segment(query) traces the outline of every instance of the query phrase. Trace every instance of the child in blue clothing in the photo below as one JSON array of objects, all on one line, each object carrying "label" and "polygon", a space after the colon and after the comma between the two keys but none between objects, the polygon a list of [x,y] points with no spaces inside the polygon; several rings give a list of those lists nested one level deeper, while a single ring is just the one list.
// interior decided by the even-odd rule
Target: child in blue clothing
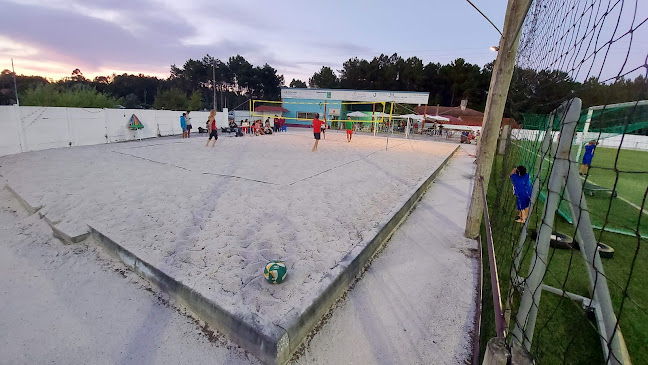
[{"label": "child in blue clothing", "polygon": [[598,142],[591,140],[585,147],[585,153],[583,154],[582,163],[580,167],[579,171],[581,175],[585,175],[588,174],[589,169],[591,166],[592,161],[596,147],[598,144]]},{"label": "child in blue clothing", "polygon": [[516,207],[519,212],[519,216],[516,222],[520,223],[524,223],[527,219],[533,187],[529,176],[525,167],[521,165],[512,170],[510,176],[513,186],[516,199]]}]

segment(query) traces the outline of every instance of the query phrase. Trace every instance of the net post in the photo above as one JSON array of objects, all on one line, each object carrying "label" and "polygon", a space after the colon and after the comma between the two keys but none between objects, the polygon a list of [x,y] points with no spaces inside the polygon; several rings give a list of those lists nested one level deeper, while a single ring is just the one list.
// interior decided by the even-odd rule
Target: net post
[{"label": "net post", "polygon": [[578,148],[576,156],[577,163],[580,159],[581,154],[583,145],[586,143],[586,136],[588,133],[593,113],[593,109],[590,107],[588,111],[583,131],[582,132],[581,139],[579,142]]},{"label": "net post", "polygon": [[[588,274],[593,302],[598,319],[598,323],[603,351],[610,364],[630,364],[630,358],[620,330],[617,326],[617,320],[611,299],[607,280],[598,250],[598,243],[592,227],[587,203],[582,190],[582,183],[578,170],[578,160],[569,159],[570,166],[566,182],[566,193],[569,197],[568,202],[572,215],[573,224],[576,230],[576,235],[581,247],[580,251]],[[612,355],[608,354],[611,350]]]},{"label": "net post", "polygon": [[[475,175],[476,180],[483,177],[485,189],[487,192],[501,123],[514,68],[522,25],[531,4],[531,0],[509,0],[508,2],[502,39],[500,39],[499,50],[494,66],[489,89],[484,116],[480,148],[477,152],[477,165]],[[465,235],[470,238],[475,238],[479,235],[483,211],[482,199],[479,184],[474,184],[466,224]]]},{"label": "net post", "polygon": [[563,103],[557,110],[557,114],[561,116],[562,127],[558,143],[558,148],[555,161],[549,177],[547,199],[544,207],[541,221],[536,240],[536,248],[534,252],[534,257],[530,263],[530,273],[525,281],[524,290],[516,318],[516,323],[512,332],[514,341],[521,343],[525,348],[530,349],[534,333],[535,326],[542,290],[542,284],[547,268],[547,261],[555,216],[560,203],[562,189],[570,167],[569,164],[570,152],[576,125],[580,115],[581,99],[575,98]]}]

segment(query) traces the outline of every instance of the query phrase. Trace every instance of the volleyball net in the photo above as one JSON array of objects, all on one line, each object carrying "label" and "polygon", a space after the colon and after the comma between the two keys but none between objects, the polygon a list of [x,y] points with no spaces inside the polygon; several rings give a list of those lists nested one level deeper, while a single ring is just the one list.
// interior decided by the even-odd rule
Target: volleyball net
[{"label": "volleyball net", "polygon": [[387,122],[396,117],[394,110],[394,104],[390,102],[337,101],[325,100],[299,101],[285,101],[257,100],[251,99],[249,106],[249,114],[253,119],[256,118],[262,119],[276,116],[286,120],[302,122],[309,122],[316,118],[319,118],[328,122],[346,122],[350,119],[354,122],[382,124]]}]

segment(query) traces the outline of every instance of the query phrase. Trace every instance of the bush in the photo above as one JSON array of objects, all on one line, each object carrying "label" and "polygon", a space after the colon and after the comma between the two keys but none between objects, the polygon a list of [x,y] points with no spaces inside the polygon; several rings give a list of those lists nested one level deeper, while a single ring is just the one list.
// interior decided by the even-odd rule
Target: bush
[{"label": "bush", "polygon": [[155,100],[154,105],[156,109],[177,110],[187,110],[188,102],[186,95],[182,90],[175,88],[170,90],[160,91],[159,89]]},{"label": "bush", "polygon": [[197,111],[201,109],[203,104],[203,102],[202,95],[200,91],[194,91],[191,96],[189,100],[188,105],[189,105],[188,110],[193,111]]},{"label": "bush", "polygon": [[121,99],[117,99],[105,94],[99,92],[95,89],[88,86],[81,86],[70,89],[60,89],[55,85],[47,84],[37,86],[24,92],[20,98],[21,105],[32,106],[69,107],[104,108],[111,108],[121,103]]}]

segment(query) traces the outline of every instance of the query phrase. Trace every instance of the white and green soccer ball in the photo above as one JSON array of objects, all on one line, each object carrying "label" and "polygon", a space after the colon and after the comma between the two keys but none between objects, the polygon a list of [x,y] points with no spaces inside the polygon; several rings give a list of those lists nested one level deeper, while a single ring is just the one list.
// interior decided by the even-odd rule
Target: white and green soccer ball
[{"label": "white and green soccer ball", "polygon": [[264,275],[267,281],[273,284],[280,283],[284,281],[287,275],[287,271],[286,266],[283,262],[277,261],[269,261],[265,266],[264,271]]}]

